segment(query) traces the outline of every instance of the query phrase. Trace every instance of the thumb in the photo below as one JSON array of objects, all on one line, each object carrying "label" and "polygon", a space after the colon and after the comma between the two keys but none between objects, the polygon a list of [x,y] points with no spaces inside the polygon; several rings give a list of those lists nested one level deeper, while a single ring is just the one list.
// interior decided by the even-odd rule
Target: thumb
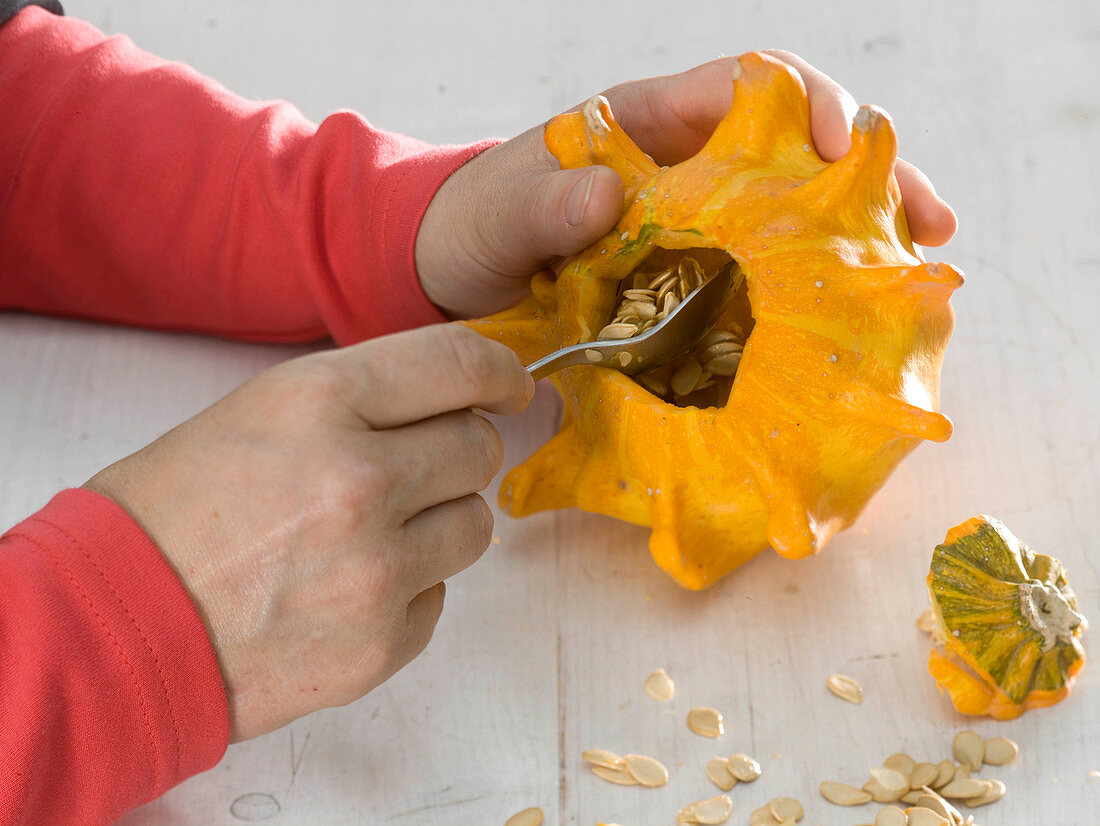
[{"label": "thumb", "polygon": [[[505,198],[511,202],[498,211],[497,243],[502,258],[514,260],[519,271],[536,269],[555,257],[572,255],[587,247],[611,230],[623,210],[623,185],[617,174],[607,167],[595,166],[581,169],[548,172],[517,181]],[[526,258],[521,263],[516,257]]]}]

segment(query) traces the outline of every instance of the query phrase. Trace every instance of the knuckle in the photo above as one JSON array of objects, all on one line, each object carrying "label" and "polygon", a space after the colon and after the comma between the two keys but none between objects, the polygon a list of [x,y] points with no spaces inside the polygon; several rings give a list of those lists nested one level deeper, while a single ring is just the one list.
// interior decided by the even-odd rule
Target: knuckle
[{"label": "knuckle", "polygon": [[472,549],[477,551],[479,556],[489,545],[492,538],[495,522],[493,513],[485,499],[481,495],[473,494],[467,498],[469,514],[468,519],[470,545]]},{"label": "knuckle", "polygon": [[481,489],[487,486],[503,464],[504,450],[503,441],[496,427],[483,416],[470,412],[463,414],[467,419],[466,431],[468,440],[475,458],[475,475]]},{"label": "knuckle", "polygon": [[334,463],[317,482],[316,494],[320,499],[327,518],[339,520],[336,524],[343,525],[357,524],[370,506],[385,499],[391,486],[390,473],[384,465],[374,461],[365,461],[360,463],[342,462]]}]

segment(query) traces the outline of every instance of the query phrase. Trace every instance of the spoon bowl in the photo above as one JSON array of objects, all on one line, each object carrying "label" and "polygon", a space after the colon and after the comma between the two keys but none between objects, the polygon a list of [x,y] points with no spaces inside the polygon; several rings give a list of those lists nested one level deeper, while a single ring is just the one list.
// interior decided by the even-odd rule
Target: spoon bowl
[{"label": "spoon bowl", "polygon": [[671,312],[656,325],[642,334],[628,338],[582,342],[560,349],[528,365],[527,369],[535,381],[566,367],[582,365],[607,367],[629,375],[635,375],[670,362],[687,352],[714,326],[730,299],[745,279],[736,262],[730,261],[691,293]]}]

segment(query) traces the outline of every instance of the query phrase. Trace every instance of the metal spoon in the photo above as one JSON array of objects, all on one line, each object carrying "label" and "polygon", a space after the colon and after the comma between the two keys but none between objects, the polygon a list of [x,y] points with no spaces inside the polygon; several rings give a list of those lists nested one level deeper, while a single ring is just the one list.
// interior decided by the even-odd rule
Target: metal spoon
[{"label": "metal spoon", "polygon": [[[730,261],[704,283],[693,291],[669,314],[656,325],[642,334],[626,339],[581,342],[558,350],[528,365],[527,369],[536,381],[563,368],[577,365],[602,366],[632,375],[666,364],[689,350],[713,327],[729,300],[743,282],[744,275],[734,261]],[[628,354],[629,358],[620,357],[622,353]]]}]

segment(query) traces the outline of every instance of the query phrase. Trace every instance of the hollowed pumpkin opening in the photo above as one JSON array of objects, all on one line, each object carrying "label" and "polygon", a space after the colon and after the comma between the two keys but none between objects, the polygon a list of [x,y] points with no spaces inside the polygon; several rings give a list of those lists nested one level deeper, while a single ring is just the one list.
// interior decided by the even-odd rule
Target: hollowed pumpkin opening
[{"label": "hollowed pumpkin opening", "polygon": [[[742,353],[754,325],[746,284],[742,279],[714,327],[688,352],[669,363],[646,371],[634,377],[638,384],[657,398],[678,407],[721,408],[728,402]],[[598,339],[623,339],[642,334],[658,323],[698,286],[733,260],[727,251],[703,247],[679,250],[654,247],[651,253],[619,282],[612,301],[602,308]]]}]

